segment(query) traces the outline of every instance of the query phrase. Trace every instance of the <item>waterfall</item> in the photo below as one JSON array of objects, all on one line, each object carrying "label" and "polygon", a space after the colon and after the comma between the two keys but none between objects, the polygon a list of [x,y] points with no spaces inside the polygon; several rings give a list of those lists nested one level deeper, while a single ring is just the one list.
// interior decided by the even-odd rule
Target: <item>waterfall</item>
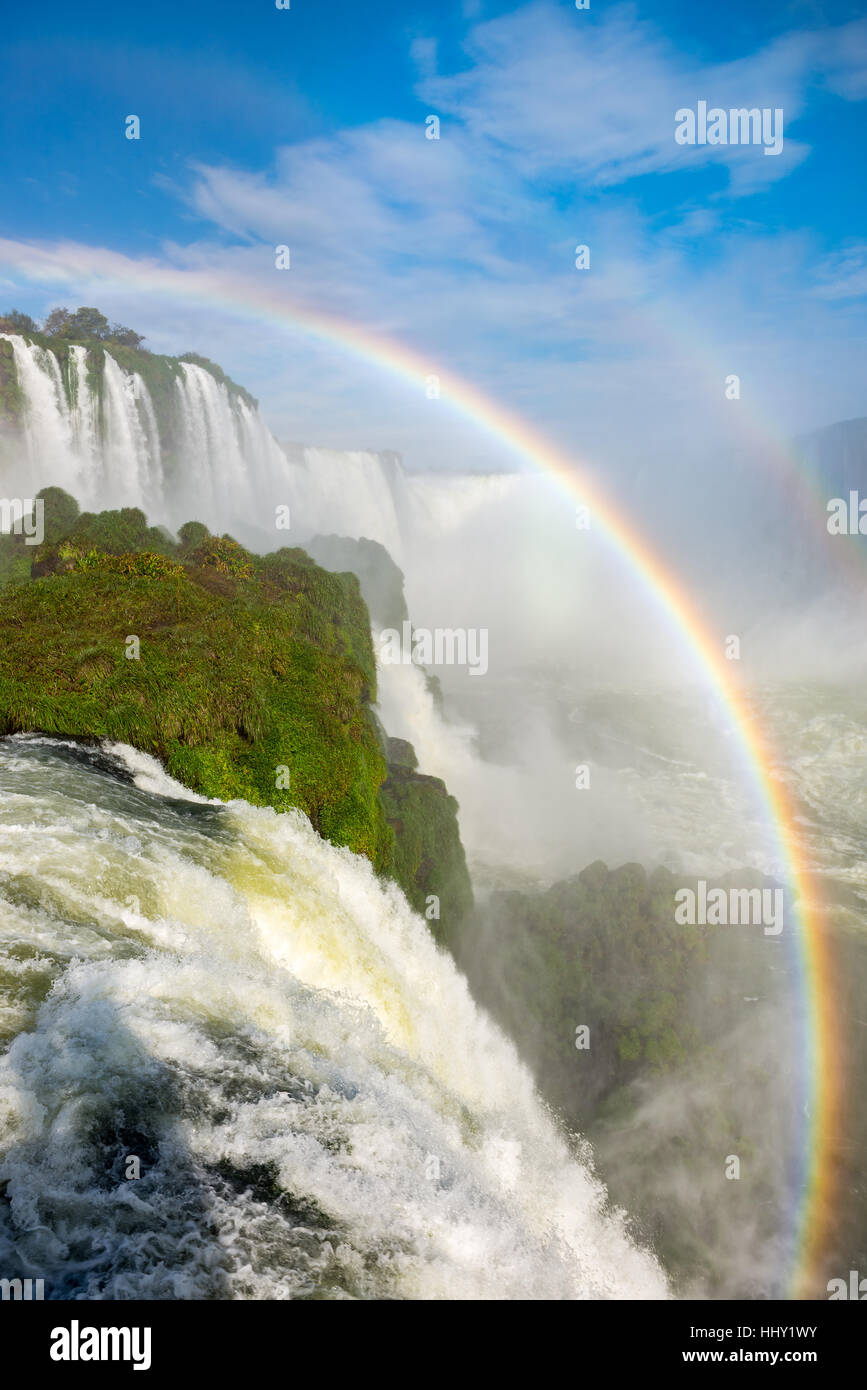
[{"label": "waterfall", "polygon": [[[22,429],[24,459],[18,453],[13,459],[10,491],[32,495],[37,487],[52,482],[73,491],[89,485],[84,462],[77,450],[72,420],[56,357],[51,353],[28,343],[20,336],[1,334],[11,344],[19,389],[23,398]],[[41,471],[45,460],[50,460],[51,477]]]},{"label": "waterfall", "polygon": [[124,488],[121,495],[124,505],[138,506],[148,511],[160,503],[160,457],[158,440],[149,439],[145,423],[147,416],[140,412],[139,403],[145,400],[150,404],[147,390],[139,374],[125,374],[107,352],[104,367],[104,396],[103,413],[105,425],[102,456],[105,496],[118,497],[118,483]]},{"label": "waterfall", "polygon": [[343,451],[301,446],[284,446],[292,464],[292,486],[295,515],[302,535],[320,532],[333,533],[357,539],[362,536],[382,543],[399,565],[403,557],[408,516],[408,480],[394,455],[365,450]]},{"label": "waterfall", "polygon": [[87,479],[98,475],[100,467],[100,427],[98,402],[90,388],[87,371],[87,351],[82,345],[73,345],[70,350],[71,374],[71,414],[78,455],[82,464],[82,479],[80,485],[87,485]]},{"label": "waterfall", "polygon": [[122,506],[140,506],[152,520],[176,526],[186,520],[201,519],[214,531],[238,529],[249,538],[267,536],[266,550],[286,540],[274,534],[275,507],[292,502],[288,462],[256,409],[198,364],[153,359],[167,384],[159,410],[141,373],[124,369],[109,351],[104,351],[102,367],[92,376],[85,346],[70,344],[66,374],[54,352],[13,334],[1,334],[11,345],[15,374],[22,401],[19,430],[7,430],[2,441],[2,486],[9,493],[30,497],[40,488],[54,483],[71,492],[83,507],[93,510]]},{"label": "waterfall", "polygon": [[[10,344],[22,405],[19,441],[0,440],[3,489],[26,497],[52,483],[67,489],[88,510],[127,505],[144,508],[152,521],[176,527],[187,520],[199,519],[216,532],[227,530],[256,549],[269,550],[288,542],[298,544],[319,531],[379,540],[401,565],[450,535],[459,545],[474,521],[510,504],[518,514],[529,480],[507,475],[467,477],[406,475],[396,454],[366,450],[344,451],[277,443],[255,406],[199,363],[154,357],[154,371],[163,378],[158,407],[141,372],[126,370],[107,349],[101,365],[89,362],[85,346],[70,345],[65,373],[55,353],[12,333],[0,335]],[[291,537],[276,528],[277,509],[289,507]]]},{"label": "waterfall", "polygon": [[122,746],[90,750],[56,740],[21,735],[0,742],[0,1032],[10,1041],[0,1061],[0,1269],[45,1279],[47,1298],[665,1298],[666,1282],[653,1256],[633,1245],[582,1150],[571,1148],[539,1099],[512,1046],[473,1002],[465,981],[396,888],[380,883],[368,862],[319,839],[304,816],[199,799],[168,778],[157,762]]},{"label": "waterfall", "polygon": [[18,386],[22,396],[21,429],[24,451],[14,450],[11,462],[4,467],[4,486],[26,496],[47,485],[56,484],[71,492],[82,505],[93,510],[119,505],[153,507],[161,501],[161,467],[159,435],[152,401],[140,375],[123,371],[111,354],[105,351],[101,394],[95,390],[88,371],[87,351],[82,345],[70,345],[66,381],[56,354],[17,335],[1,334],[11,344]]},{"label": "waterfall", "polygon": [[276,544],[273,538],[274,509],[279,502],[290,503],[287,461],[259,415],[241,397],[233,404],[225,385],[197,364],[182,362],[176,384],[180,422],[177,466],[164,498],[173,519],[186,509],[186,515],[202,519],[214,529],[234,528],[239,521],[273,531],[269,548]]}]

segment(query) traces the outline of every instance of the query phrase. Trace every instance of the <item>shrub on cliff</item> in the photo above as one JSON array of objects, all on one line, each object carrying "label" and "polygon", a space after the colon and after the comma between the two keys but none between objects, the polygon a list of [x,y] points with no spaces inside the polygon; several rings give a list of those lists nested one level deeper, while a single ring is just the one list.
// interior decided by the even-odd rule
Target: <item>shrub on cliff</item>
[{"label": "shrub on cliff", "polygon": [[440,779],[419,773],[408,763],[416,760],[411,745],[402,740],[389,740],[389,745],[401,744],[397,752],[402,761],[389,762],[389,774],[380,790],[380,798],[389,824],[395,835],[395,873],[413,907],[426,918],[434,937],[445,944],[452,940],[473,905],[472,888],[458,826],[458,803]]},{"label": "shrub on cliff", "polygon": [[[352,658],[331,576],[316,572],[326,582],[323,596],[308,574],[303,602],[288,594],[266,593],[264,586],[243,576],[251,561],[238,562],[235,574],[220,574],[220,588],[209,583],[214,568],[181,563],[147,551],[116,555],[92,550],[78,553],[70,543],[60,543],[70,569],[0,592],[0,731],[30,730],[81,738],[121,740],[161,758],[171,774],[198,792],[228,800],[237,797],[281,810],[300,807],[323,836],[368,856],[381,872],[393,868],[393,839],[377,795],[387,770],[361,696],[369,679]],[[129,637],[138,639],[131,655]]]},{"label": "shrub on cliff", "polygon": [[429,894],[440,897],[443,923],[456,924],[472,900],[453,799],[439,780],[416,775],[412,747],[386,738],[369,705],[376,696],[376,670],[368,613],[354,573],[327,573],[296,547],[256,557],[229,536],[213,537],[200,522],[184,523],[177,543],[136,508],[79,514],[76,502],[59,488],[44,489],[46,541],[35,550],[18,537],[0,538],[0,578],[37,581],[0,591],[0,732],[31,730],[84,738],[112,737],[161,757],[171,774],[198,792],[227,800],[237,797],[279,810],[302,809],[322,836],[368,856],[378,870],[394,876],[422,912]]}]

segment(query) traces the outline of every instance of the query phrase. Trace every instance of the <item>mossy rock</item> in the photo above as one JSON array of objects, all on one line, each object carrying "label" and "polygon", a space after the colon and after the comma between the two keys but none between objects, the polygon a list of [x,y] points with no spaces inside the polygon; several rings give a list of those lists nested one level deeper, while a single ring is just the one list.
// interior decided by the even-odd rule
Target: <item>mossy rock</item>
[{"label": "mossy rock", "polygon": [[430,893],[440,898],[443,923],[453,928],[473,903],[457,821],[457,805],[438,779],[419,776],[411,743],[388,739],[370,703],[376,698],[376,671],[369,617],[355,574],[327,572],[297,547],[257,557],[229,536],[213,537],[200,522],[185,523],[178,542],[136,508],[80,514],[75,500],[58,488],[43,489],[46,540],[38,547],[26,545],[22,535],[0,537],[0,657],[0,732],[34,731],[88,739],[110,737],[156,755],[179,781],[204,795],[304,811],[322,837],[367,856],[378,870],[395,878],[416,908],[424,912]]},{"label": "mossy rock", "polygon": [[385,547],[378,542],[365,538],[356,539],[334,535],[318,535],[305,542],[306,549],[318,564],[331,571],[349,571],[357,576],[374,624],[379,628],[399,628],[409,616],[404,593],[404,576]]},{"label": "mossy rock", "polygon": [[[282,564],[283,586],[251,577],[254,558],[227,546],[240,573],[224,573],[209,565],[182,564],[149,552],[72,554],[72,568],[0,591],[0,732],[33,731],[85,739],[116,738],[162,759],[171,774],[201,794],[304,811],[322,836],[369,857],[379,872],[394,871],[394,838],[377,795],[387,769],[364,702],[375,690],[375,668],[366,612],[355,585],[307,565]],[[129,636],[138,637],[138,659],[127,657]]]},{"label": "mossy rock", "polygon": [[[395,874],[412,905],[427,918],[434,936],[445,944],[450,941],[473,906],[472,888],[459,831],[457,802],[440,779],[418,773],[410,766],[390,762],[387,778],[380,790],[380,798],[395,839]],[[412,746],[401,740],[388,740],[400,744],[415,757]]]},{"label": "mossy rock", "polygon": [[386,738],[386,754],[389,765],[393,765],[413,771],[418,769],[418,760],[413,746],[409,741],[397,738]]}]

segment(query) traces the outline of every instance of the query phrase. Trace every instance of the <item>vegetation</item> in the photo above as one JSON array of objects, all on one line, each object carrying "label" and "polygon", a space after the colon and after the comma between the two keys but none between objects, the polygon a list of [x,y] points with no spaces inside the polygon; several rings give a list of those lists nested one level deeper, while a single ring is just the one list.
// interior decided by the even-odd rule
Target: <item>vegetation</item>
[{"label": "vegetation", "polygon": [[28,315],[16,309],[11,309],[0,317],[0,332],[21,333],[35,332],[37,328],[36,322]]},{"label": "vegetation", "polygon": [[[649,875],[636,863],[611,871],[601,861],[541,894],[495,893],[487,912],[463,934],[455,952],[486,1003],[516,1040],[521,1038],[557,1103],[575,1124],[584,1124],[601,1099],[645,1069],[663,1070],[683,1059],[698,1040],[687,1005],[704,949],[703,937],[675,925],[673,917],[673,880],[665,870]],[[582,1071],[579,1087],[575,1087],[576,1026],[589,1027],[593,1066]],[[485,965],[495,935],[499,969],[490,977]]]},{"label": "vegetation", "polygon": [[[742,1224],[729,1203],[737,1200],[751,1217],[757,1251],[771,1240],[790,1193],[779,1159],[781,1135],[801,1122],[799,1089],[785,1086],[779,1058],[798,1053],[786,1003],[792,994],[783,951],[757,927],[686,927],[674,922],[675,891],[689,882],[661,868],[650,873],[635,863],[612,869],[597,861],[575,877],[542,891],[494,893],[447,941],[478,999],[511,1036],[534,1073],[541,1092],[591,1144],[612,1200],[630,1210],[639,1236],[651,1241],[684,1294],[696,1284],[721,1297],[767,1296],[766,1273],[744,1257]],[[745,870],[708,886],[762,887],[770,882],[754,871]],[[728,1183],[724,1166],[728,1155],[739,1156],[741,1181]]]},{"label": "vegetation", "polygon": [[[73,311],[63,308],[53,308],[46,317],[41,332],[46,337],[81,342],[101,342],[121,345],[138,349],[144,340],[143,336],[119,324],[110,324],[107,318],[96,308],[84,306]],[[37,322],[29,315],[13,309],[0,316],[0,332],[24,334],[28,336],[40,332]]]},{"label": "vegetation", "polygon": [[[375,692],[375,670],[366,612],[354,578],[325,574],[301,554],[285,553],[259,561],[230,538],[209,537],[188,556],[170,557],[171,542],[159,531],[162,553],[152,548],[154,530],[136,508],[77,516],[63,540],[41,546],[33,564],[37,579],[0,590],[0,728],[122,740],[162,758],[171,774],[202,794],[303,810],[322,835],[368,856],[381,872],[393,868],[393,838],[376,795],[387,769],[363,702]],[[63,495],[55,489],[46,514],[53,535]],[[130,658],[127,637],[138,638],[139,650]],[[13,536],[5,541],[19,550],[24,540]]]},{"label": "vegetation", "polygon": [[74,311],[59,307],[51,310],[45,320],[43,330],[45,336],[68,339],[79,342],[94,341],[114,344],[139,349],[145,338],[133,330],[118,324],[110,324],[107,318],[95,307],[81,307]]},{"label": "vegetation", "polygon": [[453,922],[472,902],[453,801],[440,781],[386,763],[387,742],[369,706],[376,696],[376,669],[368,616],[355,575],[323,571],[303,550],[285,548],[265,556],[254,556],[230,536],[214,537],[200,521],[187,522],[176,540],[135,508],[84,514],[64,490],[49,487],[37,495],[44,505],[45,542],[28,547],[23,534],[0,536],[0,731],[34,731],[71,737],[120,740],[162,759],[169,773],[200,794],[304,812],[321,836],[369,857],[378,872],[395,876],[414,904],[424,909],[427,892],[441,895],[443,918]]},{"label": "vegetation", "polygon": [[[380,789],[380,799],[395,837],[395,873],[413,907],[426,916],[434,936],[446,944],[474,905],[472,888],[458,826],[458,805],[440,779],[419,773],[416,754],[410,742],[389,737],[380,729],[381,744],[388,763],[388,777]],[[408,618],[403,575],[384,546],[375,541],[321,534],[307,543],[307,549],[319,565],[333,571],[349,571],[356,575],[376,628],[399,627]],[[440,694],[436,677],[427,677],[435,696]]]},{"label": "vegetation", "polygon": [[[101,394],[104,354],[106,348],[124,370],[141,376],[152,399],[164,445],[172,439],[176,406],[173,385],[184,361],[199,365],[225,386],[231,397],[244,400],[252,409],[257,405],[255,398],[209,359],[191,351],[178,358],[155,354],[142,347],[145,338],[134,330],[110,322],[98,308],[83,306],[73,311],[58,307],[50,311],[41,327],[32,317],[17,310],[0,315],[0,333],[15,333],[54,353],[64,378],[68,382],[69,347],[74,345],[85,346],[91,385],[97,395]],[[16,420],[20,416],[21,402],[10,344],[0,340],[0,419]]]},{"label": "vegetation", "polygon": [[[473,905],[472,888],[458,826],[458,805],[440,779],[419,773],[405,761],[389,761],[389,774],[379,792],[389,825],[395,834],[395,875],[413,906],[428,918],[432,932],[439,941],[448,942]],[[414,765],[415,755],[410,745],[400,740],[389,740],[389,745],[400,744],[403,751],[408,749]]]},{"label": "vegetation", "polygon": [[404,576],[386,549],[378,542],[365,538],[356,539],[331,535],[318,535],[306,543],[306,548],[317,563],[330,570],[353,572],[358,576],[362,592],[374,623],[378,628],[399,628],[409,615],[404,595]]}]

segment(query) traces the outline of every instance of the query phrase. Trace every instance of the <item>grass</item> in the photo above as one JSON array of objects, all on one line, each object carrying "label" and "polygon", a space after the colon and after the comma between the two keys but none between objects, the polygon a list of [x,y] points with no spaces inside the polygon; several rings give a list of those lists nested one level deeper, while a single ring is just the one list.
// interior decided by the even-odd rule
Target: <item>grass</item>
[{"label": "grass", "polygon": [[305,812],[320,836],[368,857],[378,872],[395,878],[416,908],[424,913],[431,893],[439,898],[440,918],[431,918],[431,929],[442,940],[472,906],[472,893],[458,827],[456,803],[441,781],[414,772],[415,756],[407,744],[410,766],[389,765],[389,747],[400,758],[375,716],[376,670],[368,610],[355,574],[327,572],[297,547],[257,557],[228,536],[213,537],[200,522],[185,523],[177,540],[135,508],[81,514],[74,499],[57,487],[43,489],[45,540],[39,547],[27,546],[23,535],[0,536],[0,733],[35,732],[87,740],[114,739],[158,757],[175,779],[203,795]]},{"label": "grass", "polygon": [[[238,575],[217,566],[221,553],[246,557],[240,546],[212,538],[184,564],[150,552],[112,556],[91,549],[77,556],[66,546],[65,570],[0,590],[0,732],[31,731],[89,739],[112,738],[159,757],[172,775],[201,794],[305,811],[320,835],[368,856],[379,871],[392,871],[395,842],[377,795],[387,769],[366,703],[375,695],[375,665],[365,609],[354,576],[326,574],[296,551],[268,558],[245,557]],[[138,637],[138,658],[126,656],[130,636]],[[288,768],[288,787],[278,785],[279,768]]]}]

